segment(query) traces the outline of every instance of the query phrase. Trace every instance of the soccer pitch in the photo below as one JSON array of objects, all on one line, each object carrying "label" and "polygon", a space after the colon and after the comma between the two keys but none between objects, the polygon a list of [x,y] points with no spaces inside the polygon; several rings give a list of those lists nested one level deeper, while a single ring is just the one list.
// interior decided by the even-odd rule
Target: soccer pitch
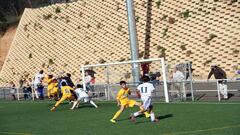
[{"label": "soccer pitch", "polygon": [[114,124],[109,121],[118,109],[115,102],[98,102],[99,108],[97,109],[87,104],[81,105],[79,109],[73,110],[69,110],[70,106],[68,103],[62,104],[60,106],[55,112],[50,112],[50,108],[55,103],[51,102],[27,102],[23,101],[19,102],[10,102],[0,101],[0,134],[3,135],[78,135],[145,135],[240,135],[240,103],[219,103],[215,102],[209,103],[168,103],[170,104],[162,103],[154,103],[155,114],[161,120],[157,123],[152,123],[150,120],[143,117],[137,118],[136,122],[132,123],[128,118],[131,113],[137,111],[137,108],[127,108],[122,114],[116,124]]}]

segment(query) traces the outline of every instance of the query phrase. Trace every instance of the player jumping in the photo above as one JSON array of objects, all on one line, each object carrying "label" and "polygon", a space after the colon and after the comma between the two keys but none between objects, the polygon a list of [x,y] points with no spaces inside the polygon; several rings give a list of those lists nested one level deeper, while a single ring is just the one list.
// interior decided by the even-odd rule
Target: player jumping
[{"label": "player jumping", "polygon": [[147,117],[149,117],[150,114],[146,112],[145,112],[144,112],[144,108],[141,105],[141,103],[137,102],[134,100],[130,100],[127,96],[131,94],[130,89],[126,86],[126,82],[124,81],[120,81],[120,84],[121,88],[118,93],[116,98],[118,105],[119,107],[120,105],[120,109],[115,113],[114,117],[110,120],[112,123],[116,123],[116,120],[124,110],[125,108],[129,107],[133,107],[134,105],[139,107],[140,109],[139,113],[142,113],[143,111],[146,116]]}]

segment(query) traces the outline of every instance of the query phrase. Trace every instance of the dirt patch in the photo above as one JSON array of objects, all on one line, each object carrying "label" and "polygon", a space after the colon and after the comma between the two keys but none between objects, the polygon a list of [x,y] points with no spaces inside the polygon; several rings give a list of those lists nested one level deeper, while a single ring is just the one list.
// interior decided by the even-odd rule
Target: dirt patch
[{"label": "dirt patch", "polygon": [[7,55],[9,50],[15,34],[16,33],[17,25],[9,27],[5,33],[1,38],[0,36],[0,70],[1,70],[5,59]]}]

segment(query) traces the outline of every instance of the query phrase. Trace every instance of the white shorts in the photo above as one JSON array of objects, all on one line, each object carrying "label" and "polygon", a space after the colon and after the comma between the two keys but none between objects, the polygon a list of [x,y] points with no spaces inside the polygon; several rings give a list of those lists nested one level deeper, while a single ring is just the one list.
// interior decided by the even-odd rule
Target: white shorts
[{"label": "white shorts", "polygon": [[143,108],[146,110],[149,108],[152,103],[151,97],[147,97],[145,98],[141,98],[141,99],[143,103]]},{"label": "white shorts", "polygon": [[85,96],[83,97],[79,96],[78,99],[80,101],[89,102],[90,99],[88,99],[90,98]]}]

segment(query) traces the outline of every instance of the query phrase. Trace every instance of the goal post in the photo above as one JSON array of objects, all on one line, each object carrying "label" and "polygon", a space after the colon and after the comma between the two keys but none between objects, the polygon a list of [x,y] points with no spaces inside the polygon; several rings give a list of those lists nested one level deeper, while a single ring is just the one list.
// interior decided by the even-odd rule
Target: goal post
[{"label": "goal post", "polygon": [[[85,65],[81,67],[81,71],[82,79],[83,89],[86,90],[87,90],[86,83],[85,73],[87,69],[98,68],[96,67],[101,67],[105,68],[104,71],[107,77],[105,78],[108,78],[108,75],[112,73],[108,73],[109,67],[113,66],[117,66],[118,67],[122,65],[138,63],[139,64],[147,62],[160,62],[158,63],[160,67],[158,69],[162,74],[162,78],[164,94],[166,104],[167,103],[169,103],[169,99],[167,83],[167,79],[166,72],[165,68],[166,68],[164,59],[162,58],[153,58],[151,59],[135,60],[119,62],[109,63],[100,64],[90,65]],[[141,82],[133,82],[134,85],[137,85]],[[108,94],[109,96],[109,92],[105,94]],[[109,83],[106,84],[110,85]],[[116,81],[115,84],[117,83]],[[124,67],[126,67],[125,65]]]}]

